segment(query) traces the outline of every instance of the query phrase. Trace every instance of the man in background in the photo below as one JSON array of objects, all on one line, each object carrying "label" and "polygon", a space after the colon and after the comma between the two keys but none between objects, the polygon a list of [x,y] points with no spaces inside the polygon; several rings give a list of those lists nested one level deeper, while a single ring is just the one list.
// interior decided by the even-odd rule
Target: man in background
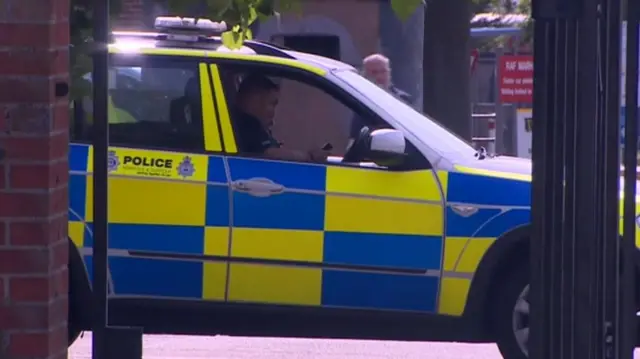
[{"label": "man in background", "polygon": [[[386,90],[409,105],[413,105],[413,99],[410,94],[399,89],[393,85],[392,80],[390,64],[390,60],[385,56],[379,53],[375,53],[364,58],[363,63],[363,75],[380,87]],[[352,120],[351,125],[350,136],[351,140],[350,143],[356,139],[361,129],[365,124],[359,116],[355,115]]]},{"label": "man in background", "polygon": [[413,100],[409,94],[399,89],[393,85],[392,81],[390,64],[390,60],[382,54],[377,53],[367,56],[363,61],[363,72],[364,76],[402,100],[409,104],[412,104]]}]

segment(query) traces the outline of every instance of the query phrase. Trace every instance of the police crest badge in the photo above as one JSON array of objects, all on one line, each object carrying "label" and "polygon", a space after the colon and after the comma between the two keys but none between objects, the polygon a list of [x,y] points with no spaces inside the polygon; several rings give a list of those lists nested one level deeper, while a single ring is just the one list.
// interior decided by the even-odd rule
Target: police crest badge
[{"label": "police crest badge", "polygon": [[112,172],[117,170],[120,164],[119,158],[116,153],[115,151],[109,151],[108,154],[108,172]]},{"label": "police crest badge", "polygon": [[193,176],[195,169],[194,165],[193,165],[191,157],[187,156],[185,156],[182,161],[177,168],[177,172],[180,177],[185,178]]}]

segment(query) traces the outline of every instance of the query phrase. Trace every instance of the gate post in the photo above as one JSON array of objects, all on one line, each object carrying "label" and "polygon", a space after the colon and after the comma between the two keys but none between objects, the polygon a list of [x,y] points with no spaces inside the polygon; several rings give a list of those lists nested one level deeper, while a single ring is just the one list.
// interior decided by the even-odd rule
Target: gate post
[{"label": "gate post", "polygon": [[67,232],[68,190],[68,101],[66,97],[69,60],[68,54],[69,40],[69,0],[41,0],[36,2],[20,0],[3,0],[0,9],[0,340],[0,358],[63,359],[67,354],[68,273],[67,269],[68,251]]}]

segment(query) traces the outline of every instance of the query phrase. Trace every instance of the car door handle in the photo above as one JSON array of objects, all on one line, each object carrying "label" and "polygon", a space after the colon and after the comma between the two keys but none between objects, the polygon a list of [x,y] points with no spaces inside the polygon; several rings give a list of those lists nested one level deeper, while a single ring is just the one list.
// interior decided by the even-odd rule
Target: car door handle
[{"label": "car door handle", "polygon": [[265,178],[253,178],[249,179],[236,180],[232,182],[232,188],[237,191],[246,193],[253,196],[260,197],[266,197],[278,194],[284,192],[284,186],[274,182],[269,179]]}]

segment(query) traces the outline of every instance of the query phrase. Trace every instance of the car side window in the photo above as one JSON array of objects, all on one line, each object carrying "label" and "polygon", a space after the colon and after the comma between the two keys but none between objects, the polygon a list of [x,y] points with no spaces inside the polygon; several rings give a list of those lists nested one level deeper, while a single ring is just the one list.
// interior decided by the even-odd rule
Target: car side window
[{"label": "car side window", "polygon": [[[113,55],[109,69],[108,94],[108,115],[110,144],[116,146],[164,149],[186,151],[200,151],[204,149],[204,144],[199,63],[194,61],[156,57],[146,55],[130,56]],[[83,92],[72,103],[72,140],[79,142],[90,142],[93,135],[93,110],[92,89],[93,83],[91,73],[83,75]]]},{"label": "car side window", "polygon": [[[344,94],[337,93],[337,89],[332,90],[328,84],[322,85],[320,80],[313,81],[300,72],[285,69],[242,66],[221,65],[220,73],[238,148],[238,156],[260,157],[261,153],[255,147],[276,145],[288,151],[295,151],[302,155],[319,150],[329,144],[331,148],[326,162],[330,164],[361,167],[387,168],[363,157],[353,161],[345,162],[345,157],[354,141],[358,136],[362,127],[366,126],[372,129],[389,128],[381,119],[366,112],[355,103],[350,103]],[[278,94],[273,98],[251,104],[243,103],[239,98],[243,81],[254,78],[258,74],[274,84]],[[256,121],[261,117],[266,121],[262,123],[263,130]],[[268,132],[260,136],[255,136],[256,131]],[[275,106],[275,111],[270,111],[269,106]],[[272,123],[267,124],[271,115]],[[261,105],[265,113],[261,115]]]}]

